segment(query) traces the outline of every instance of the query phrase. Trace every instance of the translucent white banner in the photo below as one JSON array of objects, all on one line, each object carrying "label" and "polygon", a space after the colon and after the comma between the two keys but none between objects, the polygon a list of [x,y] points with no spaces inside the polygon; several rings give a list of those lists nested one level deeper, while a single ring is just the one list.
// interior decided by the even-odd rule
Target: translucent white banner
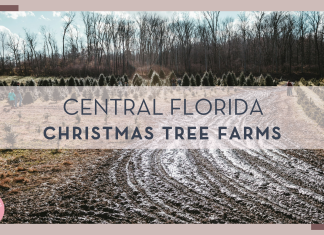
[{"label": "translucent white banner", "polygon": [[322,106],[324,90],[322,87],[296,87],[292,88],[282,87],[109,87],[92,86],[88,87],[68,87],[50,86],[43,87],[0,87],[0,104],[1,108],[0,123],[1,149],[11,148],[24,149],[56,149],[60,148],[73,149],[207,149],[211,148],[242,149],[323,149],[324,137],[323,106]]}]

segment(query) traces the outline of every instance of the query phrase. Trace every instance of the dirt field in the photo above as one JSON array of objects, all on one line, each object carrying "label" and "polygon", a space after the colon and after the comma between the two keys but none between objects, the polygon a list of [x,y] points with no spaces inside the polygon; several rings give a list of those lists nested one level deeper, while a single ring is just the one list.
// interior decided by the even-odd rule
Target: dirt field
[{"label": "dirt field", "polygon": [[324,223],[324,151],[298,150],[284,151],[276,150],[244,151],[198,150],[116,150],[111,153],[89,159],[76,166],[72,166],[69,172],[61,173],[61,180],[55,184],[45,182],[31,190],[15,194],[3,192],[2,198],[6,206],[6,211],[3,223]]}]

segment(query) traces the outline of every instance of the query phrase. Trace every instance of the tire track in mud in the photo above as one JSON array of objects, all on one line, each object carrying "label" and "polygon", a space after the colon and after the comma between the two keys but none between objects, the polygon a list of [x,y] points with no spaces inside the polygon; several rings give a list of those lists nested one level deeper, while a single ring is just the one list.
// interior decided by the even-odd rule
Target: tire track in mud
[{"label": "tire track in mud", "polygon": [[[214,150],[115,150],[113,156],[101,157],[78,170],[73,177],[68,178],[65,184],[45,186],[17,196],[8,195],[2,198],[6,204],[7,212],[2,222],[9,223],[164,223],[324,223],[324,185],[323,166],[310,164],[302,160],[299,156],[304,154],[304,150],[291,150],[289,154],[279,150]],[[311,153],[306,157],[317,160],[316,154]],[[293,175],[291,170],[296,171]]]}]

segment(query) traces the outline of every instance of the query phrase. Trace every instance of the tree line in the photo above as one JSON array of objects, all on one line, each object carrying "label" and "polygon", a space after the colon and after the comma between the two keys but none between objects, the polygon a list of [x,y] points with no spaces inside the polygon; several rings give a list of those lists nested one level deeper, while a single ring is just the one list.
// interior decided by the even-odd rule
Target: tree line
[{"label": "tree line", "polygon": [[[222,74],[231,71],[238,73],[242,71],[247,75],[251,72],[256,75],[267,74],[283,74],[290,75],[294,73],[302,74],[311,73],[317,77],[323,77],[324,51],[324,13],[315,11],[309,12],[287,12],[283,11],[267,12],[241,12],[236,19],[230,17],[220,18],[220,11],[207,11],[198,13],[200,17],[192,17],[187,13],[176,14],[171,17],[164,17],[156,13],[143,12],[132,18],[118,17],[113,14],[104,14],[93,12],[68,12],[62,16],[62,28],[60,44],[49,27],[43,25],[40,30],[41,35],[24,28],[24,38],[18,38],[12,34],[0,33],[0,55],[1,59],[0,74],[4,75],[81,77],[92,76],[98,77],[101,73],[132,76],[135,72],[140,73],[143,69],[146,73],[150,68],[157,67],[174,71],[176,75],[181,76],[186,72],[190,74],[203,73],[210,70],[215,74]],[[77,13],[81,17],[84,27],[83,33],[85,37],[80,36],[80,29],[75,26]]]}]

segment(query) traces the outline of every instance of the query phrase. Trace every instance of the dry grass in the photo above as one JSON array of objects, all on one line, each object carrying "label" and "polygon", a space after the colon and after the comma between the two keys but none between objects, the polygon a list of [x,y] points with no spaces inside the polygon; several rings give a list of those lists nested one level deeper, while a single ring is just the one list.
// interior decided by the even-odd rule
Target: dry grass
[{"label": "dry grass", "polygon": [[57,151],[53,150],[24,150],[18,149],[16,150],[0,150],[0,194],[8,193],[9,194],[14,194],[30,190],[45,182],[51,184],[55,184],[65,180],[65,175],[70,173],[81,164],[86,161],[90,161],[93,158],[99,156],[108,156],[113,150],[61,150]]},{"label": "dry grass", "polygon": [[29,181],[27,178],[23,177],[16,177],[12,180],[16,183],[28,183]]},{"label": "dry grass", "polygon": [[7,184],[11,182],[11,179],[10,178],[6,178],[2,180],[1,179],[1,184]]},{"label": "dry grass", "polygon": [[2,184],[0,181],[0,189],[5,190],[9,190],[11,187],[9,185],[5,184]]},{"label": "dry grass", "polygon": [[22,167],[18,167],[17,166],[16,171],[26,171],[26,168]]},{"label": "dry grass", "polygon": [[[21,83],[22,81],[25,85],[26,81],[28,81],[32,79],[36,82],[41,79],[44,79],[45,77],[36,77],[38,78],[31,76],[0,76],[0,80],[2,81],[6,81],[9,86],[12,81],[16,81]],[[54,77],[47,77],[45,78],[47,79],[52,78],[50,79],[54,79]]]},{"label": "dry grass", "polygon": [[62,165],[69,166],[73,164],[71,161],[66,161],[62,163],[64,164]]},{"label": "dry grass", "polygon": [[12,194],[16,194],[20,192],[20,190],[16,188],[17,189],[12,189],[7,193]]}]

